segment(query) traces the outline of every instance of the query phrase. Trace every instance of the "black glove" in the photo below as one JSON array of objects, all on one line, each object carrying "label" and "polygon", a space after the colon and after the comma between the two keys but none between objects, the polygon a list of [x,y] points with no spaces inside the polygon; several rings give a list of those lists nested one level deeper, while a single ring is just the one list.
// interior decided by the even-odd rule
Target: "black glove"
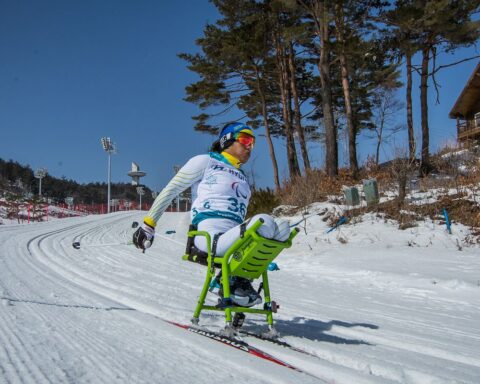
[{"label": "black glove", "polygon": [[155,229],[147,224],[144,224],[135,231],[133,235],[133,242],[136,247],[144,251],[152,245],[154,238]]}]

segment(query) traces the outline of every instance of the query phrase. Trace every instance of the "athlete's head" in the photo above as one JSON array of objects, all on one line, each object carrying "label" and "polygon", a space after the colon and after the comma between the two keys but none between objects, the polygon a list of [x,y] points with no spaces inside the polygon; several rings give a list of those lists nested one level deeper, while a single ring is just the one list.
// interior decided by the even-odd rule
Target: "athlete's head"
[{"label": "athlete's head", "polygon": [[254,141],[255,136],[253,132],[252,128],[242,123],[236,122],[231,122],[233,123],[228,123],[224,126],[220,132],[219,137],[220,149],[224,150],[233,145],[235,141],[239,138],[244,137],[251,137]]},{"label": "athlete's head", "polygon": [[217,149],[218,152],[226,151],[228,153],[234,156],[242,163],[246,163],[248,161],[251,152],[255,143],[255,137],[252,128],[242,123],[234,122],[226,124],[222,129],[219,135],[219,139],[214,144],[213,149]]}]

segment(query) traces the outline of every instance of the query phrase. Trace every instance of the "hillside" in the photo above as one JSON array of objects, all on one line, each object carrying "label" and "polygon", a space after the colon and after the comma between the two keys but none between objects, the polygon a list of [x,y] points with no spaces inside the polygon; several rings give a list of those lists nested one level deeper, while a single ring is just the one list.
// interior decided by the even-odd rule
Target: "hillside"
[{"label": "hillside", "polygon": [[[73,180],[64,177],[59,179],[48,175],[42,181],[42,196],[49,199],[54,203],[64,203],[66,197],[73,197],[76,204],[100,204],[106,202],[107,198],[107,184],[97,182],[93,183],[81,184]],[[21,197],[32,195],[38,195],[39,191],[39,184],[38,179],[35,179],[33,170],[27,165],[22,165],[15,161],[11,160],[7,161],[0,159],[0,192],[3,195],[7,192],[13,193]],[[111,183],[111,193],[112,199],[119,199],[131,201],[138,201],[138,195],[136,191],[136,187],[128,183]],[[153,202],[152,192],[148,187],[144,187],[145,191],[143,202],[149,204]]]}]

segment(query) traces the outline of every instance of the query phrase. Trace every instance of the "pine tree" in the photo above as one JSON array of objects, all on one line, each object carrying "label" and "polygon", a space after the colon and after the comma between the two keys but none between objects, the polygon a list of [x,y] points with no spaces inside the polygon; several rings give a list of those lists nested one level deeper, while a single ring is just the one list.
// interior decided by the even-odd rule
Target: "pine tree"
[{"label": "pine tree", "polygon": [[[290,174],[294,175],[299,173],[292,127],[291,99],[289,77],[284,43],[282,35],[281,14],[272,11],[269,2],[259,3],[253,1],[213,0],[222,17],[215,25],[208,25],[204,31],[204,37],[196,41],[203,53],[194,55],[184,54],[179,55],[190,63],[189,68],[200,75],[200,81],[187,87],[187,101],[196,102],[203,110],[221,104],[226,112],[237,107],[245,112],[254,128],[260,125],[259,118],[262,119],[272,162],[276,189],[280,188],[278,169],[272,135],[280,134],[279,128],[283,127],[283,135],[287,140],[287,149]],[[211,116],[205,113],[196,117],[197,121],[196,129],[211,132],[217,132],[218,128],[205,124]],[[279,87],[272,86],[274,81]]]},{"label": "pine tree", "polygon": [[[375,27],[372,21],[372,16],[380,10],[384,4],[382,1],[366,0],[362,1],[354,0],[343,0],[334,2],[333,11],[335,36],[336,40],[334,45],[336,55],[340,64],[340,72],[343,94],[344,110],[348,136],[349,157],[350,171],[355,179],[358,173],[357,145],[356,140],[358,134],[361,128],[358,124],[359,119],[355,114],[355,110],[353,106],[352,89],[356,87],[356,82],[353,77],[354,69],[353,62],[364,61],[365,57],[365,47],[368,46],[367,41],[367,36],[370,40]],[[363,63],[362,67],[366,68]],[[371,62],[367,59],[367,63]]]},{"label": "pine tree", "polygon": [[410,47],[418,48],[421,54],[421,65],[417,68],[412,66],[420,75],[420,95],[422,140],[421,147],[421,173],[425,176],[431,169],[429,147],[428,97],[428,83],[431,78],[436,86],[434,76],[441,67],[436,67],[436,58],[439,51],[452,52],[458,48],[474,44],[480,36],[479,30],[480,22],[472,20],[472,15],[480,11],[480,2],[476,0],[399,0],[395,3],[396,9],[392,11],[400,14],[397,20],[408,20],[407,26],[403,30],[408,32],[405,38],[413,39]]},{"label": "pine tree", "polygon": [[329,1],[315,0],[298,0],[298,3],[312,20],[313,28],[316,36],[315,41],[315,45],[318,55],[318,60],[317,64],[320,75],[321,89],[321,98],[323,118],[323,122],[325,130],[325,135],[326,157],[325,161],[326,171],[329,176],[334,177],[338,176],[338,152],[337,127],[335,123],[333,112],[334,110],[332,94],[332,82],[330,70],[331,62],[332,58],[331,53],[331,26],[332,20],[331,5]]},{"label": "pine tree", "polygon": [[405,91],[406,113],[406,121],[408,138],[409,158],[413,161],[416,157],[415,150],[416,146],[415,139],[413,118],[412,93],[412,77],[413,73],[412,58],[419,49],[417,42],[418,37],[414,31],[415,27],[415,23],[419,15],[413,14],[414,9],[410,7],[408,3],[404,2],[397,2],[395,9],[384,12],[379,19],[389,27],[384,33],[384,37],[397,52],[397,57],[400,61],[401,57],[405,57],[406,76],[407,79]]}]

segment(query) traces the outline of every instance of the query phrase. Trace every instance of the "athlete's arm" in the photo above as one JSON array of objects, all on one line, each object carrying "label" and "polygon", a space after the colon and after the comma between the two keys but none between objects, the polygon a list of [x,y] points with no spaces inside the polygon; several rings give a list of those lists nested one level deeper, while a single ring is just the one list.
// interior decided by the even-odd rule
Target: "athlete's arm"
[{"label": "athlete's arm", "polygon": [[154,228],[156,224],[166,209],[170,204],[175,196],[177,196],[202,178],[209,161],[210,157],[208,154],[196,156],[190,159],[177,173],[170,181],[157,197],[144,220],[144,223]]}]

